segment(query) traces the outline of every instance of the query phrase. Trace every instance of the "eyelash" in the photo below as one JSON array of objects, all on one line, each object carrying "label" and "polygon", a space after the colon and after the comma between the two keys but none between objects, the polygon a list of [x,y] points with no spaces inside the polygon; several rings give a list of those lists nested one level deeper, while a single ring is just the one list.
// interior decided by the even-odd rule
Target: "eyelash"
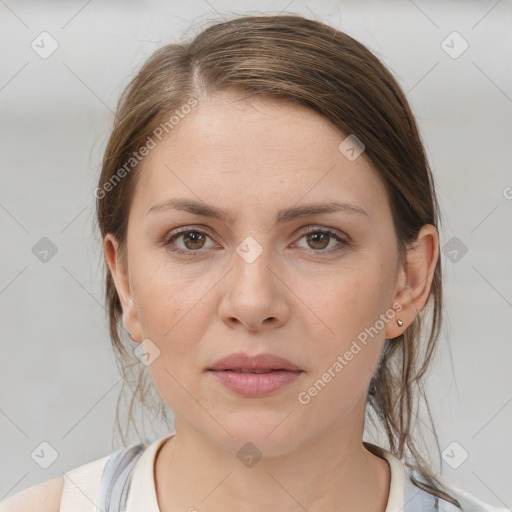
[{"label": "eyelash", "polygon": [[[345,247],[351,246],[351,243],[340,236],[337,231],[326,228],[320,228],[310,227],[304,232],[300,236],[299,240],[305,236],[312,233],[320,233],[328,235],[338,241],[339,245],[328,250],[319,250],[309,249],[315,255],[331,254],[331,253],[339,251]],[[204,235],[211,239],[211,237],[205,232],[199,229],[191,228],[185,228],[178,231],[174,232],[163,240],[162,245],[174,253],[181,254],[189,256],[193,256],[198,253],[202,252],[202,249],[195,250],[185,250],[171,247],[172,242],[184,234],[193,232]]]}]

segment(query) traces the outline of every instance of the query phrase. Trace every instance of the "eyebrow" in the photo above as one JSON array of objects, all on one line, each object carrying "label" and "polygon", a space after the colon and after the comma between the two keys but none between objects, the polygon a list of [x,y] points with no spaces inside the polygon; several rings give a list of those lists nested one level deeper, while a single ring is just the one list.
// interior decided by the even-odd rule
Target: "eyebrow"
[{"label": "eyebrow", "polygon": [[[312,204],[287,208],[279,211],[276,216],[274,222],[274,226],[280,223],[288,222],[297,218],[332,213],[340,211],[350,214],[355,214],[371,218],[365,210],[354,204],[343,202],[343,203],[331,201],[326,203],[318,204]],[[234,223],[237,217],[233,212],[200,202],[188,199],[172,198],[153,205],[148,211],[146,215],[150,213],[154,213],[170,209],[183,210],[196,215],[218,219],[224,222]]]}]

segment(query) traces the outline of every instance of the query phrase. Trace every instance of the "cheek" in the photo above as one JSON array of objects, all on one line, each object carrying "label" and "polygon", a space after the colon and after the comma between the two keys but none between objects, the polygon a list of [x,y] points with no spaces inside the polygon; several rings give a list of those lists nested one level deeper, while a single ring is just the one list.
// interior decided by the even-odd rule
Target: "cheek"
[{"label": "cheek", "polygon": [[132,280],[134,298],[139,316],[145,335],[167,351],[175,350],[179,353],[185,353],[189,350],[190,341],[196,338],[195,334],[201,332],[203,322],[209,317],[209,313],[205,309],[209,303],[204,299],[212,285],[209,281],[208,276],[203,276],[200,280],[181,270],[179,266],[170,264],[163,251],[158,251],[157,257],[148,252],[145,257],[141,256],[138,261],[134,260]]},{"label": "cheek", "polygon": [[214,314],[212,301],[208,300],[208,294],[214,286],[216,281],[215,276],[206,274],[199,279],[183,271],[177,266],[166,261],[160,263],[149,257],[141,260],[133,277],[136,289],[137,308],[145,337],[150,339],[158,351],[158,357],[149,365],[148,370],[155,387],[164,402],[175,414],[187,416],[203,395],[202,380],[204,353],[207,348],[200,343],[205,337]]},{"label": "cheek", "polygon": [[319,336],[323,333],[326,348],[338,343],[341,347],[367,327],[372,326],[388,306],[390,287],[389,280],[383,277],[384,270],[376,257],[368,252],[363,260],[359,255],[357,264],[348,263],[327,272],[315,273],[314,277],[295,281],[294,292],[305,306],[306,317],[300,317],[303,322],[307,316],[311,325],[317,324]]},{"label": "cheek", "polygon": [[332,404],[332,400],[352,396],[356,397],[367,385],[379,360],[385,338],[385,324],[378,322],[380,316],[388,307],[389,284],[382,276],[383,268],[376,258],[367,258],[362,265],[339,268],[334,272],[315,280],[316,285],[302,288],[300,292],[306,304],[311,310],[308,316],[312,335],[307,342],[311,355],[312,367],[308,384],[314,386],[319,391],[312,390],[325,398],[318,400],[318,406]]}]

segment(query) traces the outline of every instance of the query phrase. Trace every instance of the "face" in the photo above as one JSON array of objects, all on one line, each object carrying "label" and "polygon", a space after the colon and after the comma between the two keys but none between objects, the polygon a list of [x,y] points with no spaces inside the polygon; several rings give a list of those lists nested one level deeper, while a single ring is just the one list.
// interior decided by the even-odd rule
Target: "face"
[{"label": "face", "polygon": [[[398,336],[394,306],[400,275],[393,222],[385,188],[364,152],[353,161],[338,149],[345,136],[312,110],[278,100],[258,99],[243,101],[224,92],[200,103],[144,160],[129,216],[127,240],[128,268],[111,266],[123,305],[123,321],[133,338],[148,343],[149,350],[159,354],[148,367],[156,388],[179,422],[222,446],[235,450],[249,440],[273,454],[283,453],[328,432],[360,427],[368,386],[379,359],[385,338]],[[239,351],[249,354],[270,353],[285,358],[303,370],[293,381],[265,396],[244,396],[226,387],[208,369],[220,358]],[[226,211],[226,219],[162,205],[175,198]],[[323,206],[334,202],[352,205],[336,211],[288,215],[276,222],[281,211],[311,205]]]}]

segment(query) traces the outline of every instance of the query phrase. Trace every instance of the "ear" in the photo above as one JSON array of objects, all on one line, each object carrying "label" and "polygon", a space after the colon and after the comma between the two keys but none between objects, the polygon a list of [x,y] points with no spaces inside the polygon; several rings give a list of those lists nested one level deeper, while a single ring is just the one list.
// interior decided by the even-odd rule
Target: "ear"
[{"label": "ear", "polygon": [[[401,304],[401,309],[394,307],[397,312],[393,320],[387,324],[385,336],[390,339],[400,336],[413,321],[426,304],[428,300],[432,282],[439,257],[439,236],[436,227],[430,224],[425,224],[421,228],[416,239],[407,253],[405,266],[400,267],[393,299],[393,304],[397,303]],[[403,322],[403,326],[398,326],[397,318]]]},{"label": "ear", "polygon": [[130,286],[129,271],[128,272],[127,258],[123,258],[119,250],[119,245],[117,240],[112,233],[108,233],[105,237],[103,245],[106,260],[114,281],[115,285],[122,307],[123,312],[122,317],[124,325],[134,341],[138,341],[142,340],[140,324],[138,313],[133,297]]}]

